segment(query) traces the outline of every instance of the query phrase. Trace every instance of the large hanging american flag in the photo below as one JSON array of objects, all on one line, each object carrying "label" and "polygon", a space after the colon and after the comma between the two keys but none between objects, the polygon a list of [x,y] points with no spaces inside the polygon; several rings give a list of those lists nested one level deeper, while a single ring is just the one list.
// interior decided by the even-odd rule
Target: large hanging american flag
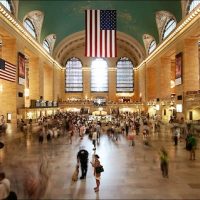
[{"label": "large hanging american flag", "polygon": [[0,58],[0,79],[3,79],[8,81],[15,82],[16,80],[16,66]]},{"label": "large hanging american flag", "polygon": [[116,57],[117,55],[116,40],[116,26],[117,22],[116,15],[116,10],[86,10],[85,12],[86,36],[85,51],[85,55],[88,57],[101,57],[99,58],[106,57]]}]

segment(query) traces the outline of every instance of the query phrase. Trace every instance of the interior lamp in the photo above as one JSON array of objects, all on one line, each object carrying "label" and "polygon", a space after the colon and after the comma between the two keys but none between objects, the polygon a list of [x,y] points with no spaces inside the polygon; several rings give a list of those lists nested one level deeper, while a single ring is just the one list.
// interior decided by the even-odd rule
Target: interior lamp
[{"label": "interior lamp", "polygon": [[178,112],[182,112],[182,104],[177,104],[176,107],[176,111]]}]

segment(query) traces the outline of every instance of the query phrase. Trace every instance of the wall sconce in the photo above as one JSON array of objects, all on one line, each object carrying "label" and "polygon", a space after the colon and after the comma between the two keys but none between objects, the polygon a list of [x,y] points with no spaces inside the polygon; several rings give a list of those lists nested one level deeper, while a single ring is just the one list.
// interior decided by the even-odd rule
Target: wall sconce
[{"label": "wall sconce", "polygon": [[7,123],[10,123],[12,118],[12,114],[11,113],[7,113]]},{"label": "wall sconce", "polygon": [[175,82],[176,81],[172,80],[170,82],[170,88],[174,88],[175,86]]},{"label": "wall sconce", "polygon": [[156,109],[157,111],[160,110],[160,105],[158,104],[156,104]]},{"label": "wall sconce", "polygon": [[3,90],[3,84],[0,84],[0,91],[2,94]]},{"label": "wall sconce", "polygon": [[26,88],[24,91],[25,97],[29,97],[29,93],[30,93],[29,89]]},{"label": "wall sconce", "polygon": [[162,106],[165,106],[165,102],[163,100],[161,103]]}]

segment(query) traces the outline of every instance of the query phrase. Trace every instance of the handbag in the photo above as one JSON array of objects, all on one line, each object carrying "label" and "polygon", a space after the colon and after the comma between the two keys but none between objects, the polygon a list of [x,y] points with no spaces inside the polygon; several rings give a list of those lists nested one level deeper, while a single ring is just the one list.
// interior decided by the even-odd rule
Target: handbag
[{"label": "handbag", "polygon": [[105,171],[104,170],[104,169],[102,165],[99,166],[95,168],[95,172],[98,174]]}]

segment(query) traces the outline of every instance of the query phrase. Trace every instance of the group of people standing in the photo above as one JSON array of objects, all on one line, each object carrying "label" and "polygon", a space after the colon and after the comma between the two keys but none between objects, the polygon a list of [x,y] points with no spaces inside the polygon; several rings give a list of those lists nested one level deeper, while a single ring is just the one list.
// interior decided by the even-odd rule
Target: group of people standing
[{"label": "group of people standing", "polygon": [[[86,179],[88,167],[88,158],[89,154],[87,150],[83,147],[85,146],[81,146],[79,151],[77,155],[77,165],[81,167],[81,175],[80,179]],[[96,181],[96,187],[94,187],[95,192],[98,192],[99,190],[100,182],[101,172],[97,170],[99,166],[100,168],[101,166],[101,162],[100,164],[99,156],[96,154],[93,155],[93,160],[90,162],[93,168],[94,168],[94,173],[93,171]]]}]

